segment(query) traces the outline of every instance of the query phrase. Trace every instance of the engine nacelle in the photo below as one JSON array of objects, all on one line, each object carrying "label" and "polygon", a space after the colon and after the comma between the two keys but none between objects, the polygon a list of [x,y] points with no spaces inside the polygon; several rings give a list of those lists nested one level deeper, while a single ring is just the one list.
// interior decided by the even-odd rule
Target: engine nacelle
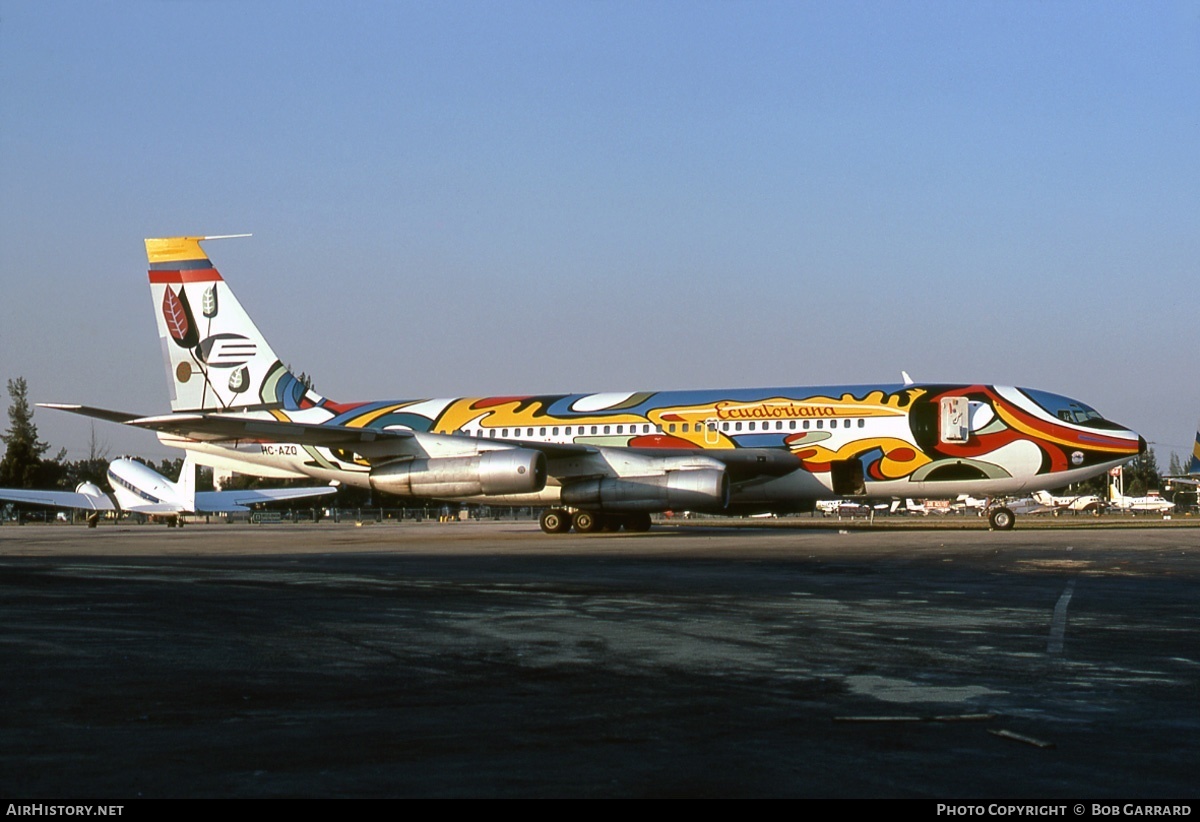
[{"label": "engine nacelle", "polygon": [[445,498],[532,493],[540,492],[545,486],[547,473],[545,454],[529,449],[502,449],[486,451],[473,455],[394,462],[372,469],[369,482],[374,489],[394,495]]},{"label": "engine nacelle", "polygon": [[570,484],[562,489],[561,500],[566,505],[617,512],[656,512],[668,510],[686,510],[719,511],[727,507],[730,497],[729,480],[724,470],[705,468],[701,469],[669,471],[663,474],[650,476],[590,479]]},{"label": "engine nacelle", "polygon": [[78,493],[97,498],[106,498],[107,494],[95,484],[91,482],[83,482],[78,484],[75,490]]}]

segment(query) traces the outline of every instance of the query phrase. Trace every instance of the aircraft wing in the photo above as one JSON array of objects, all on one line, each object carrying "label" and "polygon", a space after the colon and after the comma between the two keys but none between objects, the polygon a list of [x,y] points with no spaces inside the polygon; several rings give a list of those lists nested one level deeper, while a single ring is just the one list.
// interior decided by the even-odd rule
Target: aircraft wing
[{"label": "aircraft wing", "polygon": [[257,419],[221,414],[192,414],[184,413],[139,418],[128,421],[129,425],[172,434],[194,440],[215,442],[243,440],[299,443],[316,446],[354,449],[363,444],[410,439],[414,434],[409,430],[375,429],[285,421]]},{"label": "aircraft wing", "polygon": [[[182,413],[132,419],[128,424],[157,431],[163,431],[191,439],[206,441],[250,440],[301,444],[354,450],[366,456],[404,456],[413,450],[403,443],[414,438],[414,432],[407,429],[386,429],[355,427],[315,423],[254,419],[231,415]],[[541,451],[551,458],[597,452],[594,446],[495,439],[488,438],[490,442]],[[463,435],[443,435],[458,436],[475,442],[475,438]]]},{"label": "aircraft wing", "polygon": [[[368,458],[418,456],[413,431],[405,429],[382,429],[250,418],[233,414],[211,413],[176,413],[145,417],[79,405],[45,404],[43,406],[108,420],[194,440],[212,442],[230,442],[240,440],[291,443],[352,450]],[[735,481],[764,476],[782,476],[796,469],[799,463],[789,451],[771,448],[693,449],[635,448],[627,450],[649,457],[673,457],[702,455],[724,463]],[[550,460],[599,453],[603,448],[592,445],[488,438],[485,442],[540,451]],[[443,435],[475,440],[464,435]]]},{"label": "aircraft wing", "polygon": [[302,488],[253,489],[205,492],[197,492],[195,496],[195,505],[198,512],[208,512],[215,513],[241,511],[248,511],[250,505],[330,495],[336,493],[338,489],[332,486]]},{"label": "aircraft wing", "polygon": [[[222,441],[245,440],[292,443],[352,450],[369,459],[385,457],[418,456],[413,431],[405,429],[379,429],[247,418],[233,415],[177,413],[131,420],[127,424],[201,441]],[[645,456],[660,458],[695,456],[699,453],[724,463],[735,481],[762,476],[782,476],[796,469],[800,464],[790,452],[778,449],[757,448],[707,449],[702,452],[694,449],[634,448],[626,450]],[[539,451],[549,459],[565,458],[599,453],[603,448],[593,445],[490,438],[483,440],[459,434],[450,436],[473,442],[484,442]]]},{"label": "aircraft wing", "polygon": [[0,489],[0,500],[5,500],[40,505],[98,511],[117,510],[108,495],[98,496],[78,492],[11,489]]},{"label": "aircraft wing", "polygon": [[[44,403],[40,406],[166,433],[197,441],[224,442],[243,440],[290,443],[354,450],[366,456],[404,456],[412,452],[403,442],[413,438],[415,432],[405,429],[381,429],[249,418],[231,414],[209,413],[177,413],[154,416],[146,416],[79,405]],[[494,442],[541,451],[551,458],[597,452],[594,446],[488,439]]]},{"label": "aircraft wing", "polygon": [[40,406],[166,433],[194,440],[216,442],[243,440],[302,443],[318,446],[349,448],[359,444],[389,439],[405,439],[412,436],[412,432],[404,430],[385,430],[258,419],[214,413],[206,414],[185,413],[147,416],[80,405],[44,403]]}]

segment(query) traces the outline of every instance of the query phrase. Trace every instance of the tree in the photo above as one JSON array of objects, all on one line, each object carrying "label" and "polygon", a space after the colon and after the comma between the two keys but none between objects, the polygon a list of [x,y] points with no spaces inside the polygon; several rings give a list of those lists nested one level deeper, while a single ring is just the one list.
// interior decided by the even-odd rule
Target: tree
[{"label": "tree", "polygon": [[76,461],[66,461],[64,453],[56,460],[58,469],[57,486],[64,489],[74,489],[81,483],[87,482],[103,487],[106,479],[110,450],[108,444],[97,437],[94,422],[91,428],[87,457]]},{"label": "tree", "polygon": [[58,462],[41,459],[49,447],[48,443],[39,441],[37,430],[32,418],[33,413],[28,402],[26,381],[22,376],[7,381],[7,389],[12,401],[8,411],[10,423],[8,431],[0,437],[7,446],[6,453],[0,464],[0,486],[30,489],[52,485],[57,472]]},{"label": "tree", "polygon": [[1145,495],[1149,490],[1160,488],[1160,474],[1153,448],[1147,448],[1146,452],[1134,459],[1124,467],[1123,475],[1124,485],[1124,493],[1129,496]]},{"label": "tree", "polygon": [[1170,476],[1177,477],[1182,476],[1186,473],[1181,461],[1177,453],[1172,451],[1170,456],[1169,463],[1168,473]]},{"label": "tree", "polygon": [[[296,378],[307,390],[315,390],[312,377],[302,371]],[[290,363],[285,366],[288,372],[293,373]]]}]

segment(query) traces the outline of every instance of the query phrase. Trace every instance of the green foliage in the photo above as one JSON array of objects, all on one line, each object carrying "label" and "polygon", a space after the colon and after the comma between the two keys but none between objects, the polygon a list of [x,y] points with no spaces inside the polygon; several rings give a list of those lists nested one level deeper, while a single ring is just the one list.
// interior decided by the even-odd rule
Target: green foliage
[{"label": "green foliage", "polygon": [[59,461],[65,455],[61,451],[56,460],[43,460],[43,456],[49,448],[48,444],[39,440],[37,430],[33,420],[33,413],[27,398],[27,385],[23,376],[6,382],[11,401],[8,411],[10,427],[0,438],[7,446],[5,455],[0,462],[0,485],[24,489],[48,487],[54,485],[61,468]]},{"label": "green foliage", "polygon": [[1177,453],[1172,451],[1170,456],[1168,472],[1168,475],[1173,476],[1182,476],[1186,474],[1186,472],[1180,459]]},{"label": "green foliage", "polygon": [[1150,490],[1158,489],[1161,485],[1161,477],[1153,448],[1148,448],[1146,452],[1133,460],[1124,467],[1123,477],[1124,483],[1124,493],[1128,496],[1143,496]]}]

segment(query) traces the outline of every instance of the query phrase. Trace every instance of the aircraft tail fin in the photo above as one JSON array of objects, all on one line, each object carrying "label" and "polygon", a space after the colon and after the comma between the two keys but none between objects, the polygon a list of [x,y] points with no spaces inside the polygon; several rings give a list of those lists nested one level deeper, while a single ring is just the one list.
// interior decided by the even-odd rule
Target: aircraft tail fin
[{"label": "aircraft tail fin", "polygon": [[1109,475],[1109,496],[1111,501],[1116,502],[1121,502],[1124,498],[1123,487],[1123,475],[1121,469],[1118,467],[1110,470]]},{"label": "aircraft tail fin", "polygon": [[181,502],[187,511],[196,511],[197,464],[193,459],[190,451],[186,451],[179,478],[176,486]]},{"label": "aircraft tail fin", "polygon": [[1188,471],[1189,475],[1200,475],[1200,424],[1198,428]]},{"label": "aircraft tail fin", "polygon": [[320,403],[324,399],[309,389],[284,366],[201,248],[200,242],[220,237],[176,237],[145,240],[154,308],[169,385],[172,411],[264,410],[274,408],[299,409]]}]

